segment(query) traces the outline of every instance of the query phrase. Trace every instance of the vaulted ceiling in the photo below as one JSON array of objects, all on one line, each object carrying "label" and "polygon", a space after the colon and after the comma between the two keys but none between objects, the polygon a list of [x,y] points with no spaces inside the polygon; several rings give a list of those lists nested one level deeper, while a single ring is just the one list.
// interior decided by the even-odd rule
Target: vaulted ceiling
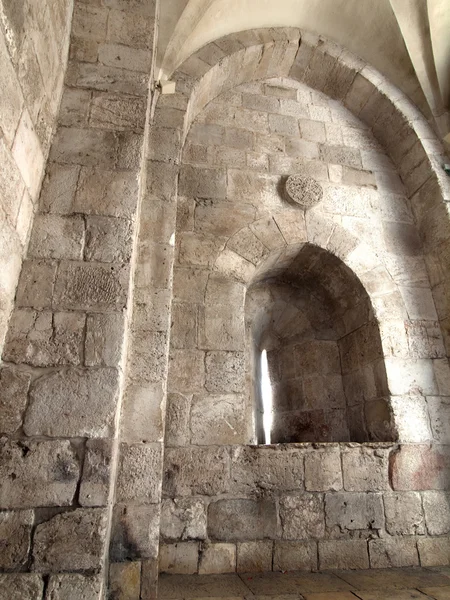
[{"label": "vaulted ceiling", "polygon": [[448,0],[161,0],[158,58],[161,78],[169,78],[172,72],[191,54],[206,44],[225,35],[249,29],[264,27],[295,27],[316,33],[332,40],[364,59],[410,96],[417,96],[418,87],[423,93],[424,99],[444,135],[449,132],[448,113],[450,101],[450,5]]}]

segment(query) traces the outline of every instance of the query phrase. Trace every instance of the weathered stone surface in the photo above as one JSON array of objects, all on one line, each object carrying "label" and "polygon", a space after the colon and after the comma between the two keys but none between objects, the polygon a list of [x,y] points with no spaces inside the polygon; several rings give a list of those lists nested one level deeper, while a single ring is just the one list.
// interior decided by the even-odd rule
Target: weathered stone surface
[{"label": "weathered stone surface", "polygon": [[111,462],[112,458],[113,444],[112,440],[104,439],[92,439],[87,441],[83,466],[83,470],[79,496],[79,501],[82,506],[106,506],[108,502],[108,498],[110,490]]},{"label": "weathered stone surface", "polygon": [[245,385],[245,355],[241,352],[208,352],[206,355],[206,374],[205,387],[209,392],[218,393],[222,392],[233,393],[242,393]]},{"label": "weathered stone surface", "polygon": [[107,368],[93,370],[67,369],[41,376],[33,384],[30,391],[30,403],[26,411],[24,429],[27,435],[67,436],[72,437],[107,437],[113,434],[116,405],[118,374],[116,370]]},{"label": "weathered stone surface", "polygon": [[326,524],[333,536],[338,536],[352,530],[374,530],[383,528],[384,524],[383,504],[381,494],[377,493],[351,493],[341,492],[339,493],[329,493],[325,495],[325,506]]},{"label": "weathered stone surface", "polygon": [[263,494],[267,493],[303,489],[304,473],[303,465],[304,455],[304,450],[299,448],[277,447],[266,448],[259,446],[242,446],[231,449],[231,477],[232,489],[238,493],[258,491]]},{"label": "weathered stone surface", "polygon": [[320,538],[324,537],[325,531],[325,519],[323,498],[321,494],[302,493],[304,494],[294,494],[282,496],[280,500],[280,518],[282,526],[282,535],[283,539],[292,540],[297,540],[311,538]]},{"label": "weathered stone surface", "polygon": [[447,537],[438,537],[434,538],[428,537],[430,538],[419,538],[417,543],[420,557],[420,563],[422,567],[446,565],[450,565],[450,539]]},{"label": "weathered stone surface", "polygon": [[427,400],[427,405],[429,413],[431,425],[431,429],[433,434],[433,439],[442,444],[450,444],[450,401],[448,398],[430,397]]},{"label": "weathered stone surface", "polygon": [[394,535],[421,535],[425,533],[425,524],[423,512],[421,494],[413,492],[406,492],[404,493],[385,493],[383,497],[386,519],[386,529],[389,534]]},{"label": "weathered stone surface", "polygon": [[205,376],[204,371],[205,367],[204,362],[205,353],[197,350],[184,349],[180,350],[172,349],[169,358],[169,391],[174,392],[180,392],[184,394],[191,392],[198,392],[202,390]]},{"label": "weathered stone surface", "polygon": [[87,218],[86,225],[86,239],[85,256],[86,260],[110,263],[124,263],[130,260],[132,248],[132,239],[133,229],[131,221],[125,219],[102,216],[92,216]]},{"label": "weathered stone surface", "polygon": [[229,487],[229,455],[227,449],[210,447],[206,448],[192,447],[185,448],[169,448],[165,450],[164,465],[164,479],[163,490],[165,494],[171,497],[197,495],[214,495],[222,493]]},{"label": "weathered stone surface", "polygon": [[173,393],[168,395],[167,402],[165,441],[166,446],[185,446],[189,444],[190,440],[190,431],[189,429],[191,398],[187,396]]},{"label": "weathered stone surface", "polygon": [[124,394],[121,419],[122,440],[127,443],[140,442],[149,443],[162,441],[163,435],[162,423],[164,395],[162,382],[150,383],[141,386],[132,384],[128,385]]},{"label": "weathered stone surface", "polygon": [[115,367],[119,366],[122,356],[122,349],[124,337],[124,328],[125,322],[123,313],[113,313],[109,314],[96,314],[88,315],[86,323],[85,356],[85,362],[86,366],[98,366]]},{"label": "weathered stone surface", "polygon": [[450,453],[447,446],[433,446],[416,444],[414,445],[403,445],[390,457],[390,467],[392,486],[394,490],[444,490],[449,488],[448,472],[450,467]]},{"label": "weathered stone surface", "polygon": [[0,512],[0,568],[7,570],[19,570],[26,565],[31,542],[31,531],[34,519],[33,511],[29,510],[24,511],[4,512]]},{"label": "weathered stone surface", "polygon": [[26,574],[11,573],[6,574],[0,574],[0,600],[11,600],[13,597],[21,600],[41,600],[44,589],[44,583],[40,575],[28,573]]},{"label": "weathered stone surface", "polygon": [[59,575],[52,575],[50,577],[45,600],[100,600],[103,584],[101,575],[90,575],[92,576],[77,574],[63,574]]},{"label": "weathered stone surface", "polygon": [[1,417],[0,422],[0,433],[5,434],[13,434],[21,426],[27,402],[28,392],[30,381],[30,375],[11,368],[3,368],[0,372],[0,413]]},{"label": "weathered stone surface", "polygon": [[246,421],[246,413],[248,409],[246,405],[244,396],[236,394],[222,394],[214,395],[205,395],[207,396],[194,395],[191,407],[190,427],[191,435],[191,443],[197,445],[223,445],[245,443],[250,435]]},{"label": "weathered stone surface", "polygon": [[92,168],[82,168],[79,179],[78,187],[73,206],[74,211],[89,214],[128,218],[133,218],[138,196],[138,182],[136,173],[116,170],[108,170]]},{"label": "weathered stone surface", "polygon": [[52,261],[25,260],[23,264],[17,291],[17,307],[50,308],[52,301],[54,280],[55,282],[57,264]]},{"label": "weathered stone surface", "polygon": [[250,541],[250,542],[237,543],[237,564],[236,568],[237,572],[248,573],[272,571],[272,559],[273,541]]},{"label": "weathered stone surface", "polygon": [[149,504],[158,502],[160,495],[162,464],[162,452],[160,444],[126,444],[122,443],[120,449],[120,456],[117,480],[117,486],[116,497],[119,502],[124,502],[132,500],[141,504]]},{"label": "weathered stone surface", "polygon": [[179,498],[172,500],[171,499],[163,500],[161,511],[161,535],[163,539],[169,540],[182,540],[199,539],[201,540],[206,538],[206,511],[204,502],[200,499]]},{"label": "weathered stone surface", "polygon": [[62,308],[74,310],[114,311],[123,309],[126,304],[128,287],[129,267],[125,265],[95,264],[79,262],[61,262],[55,286],[55,305]]},{"label": "weathered stone surface", "polygon": [[369,569],[369,560],[366,540],[351,539],[353,540],[319,541],[319,569]]},{"label": "weathered stone surface", "polygon": [[82,358],[82,351],[85,323],[85,315],[73,312],[61,312],[53,313],[46,311],[38,312],[26,310],[16,310],[11,317],[9,330],[5,344],[3,358],[7,361],[15,363],[24,363],[34,366],[44,367],[68,364],[73,365],[80,365]]},{"label": "weathered stone surface", "polygon": [[377,449],[361,447],[344,448],[342,456],[344,483],[344,489],[348,491],[381,491],[389,489],[388,470],[389,450],[381,448]]},{"label": "weathered stone surface", "polygon": [[450,533],[450,493],[446,493],[438,491],[427,491],[422,494],[425,517],[427,529],[430,535],[444,535]]},{"label": "weathered stone surface", "polygon": [[68,441],[9,441],[2,439],[0,450],[1,455],[0,470],[0,508],[25,508],[37,506],[66,506],[72,503],[76,489],[80,471],[80,464],[75,452]]},{"label": "weathered stone surface", "polygon": [[82,259],[85,231],[84,220],[80,217],[69,217],[50,214],[44,214],[42,215],[37,215],[34,221],[28,252],[29,257],[34,258],[46,258],[59,259],[78,260]]},{"label": "weathered stone surface", "polygon": [[274,546],[273,567],[273,571],[295,571],[299,570],[314,571],[318,569],[317,546],[317,542],[313,541],[276,541]]},{"label": "weathered stone surface", "polygon": [[204,544],[201,551],[198,571],[199,575],[211,574],[230,573],[236,571],[236,547],[234,544],[220,543]]},{"label": "weathered stone surface", "polygon": [[419,560],[416,542],[415,538],[386,538],[382,539],[373,539],[368,542],[371,567],[376,569],[381,568],[401,567],[414,566],[418,566]]},{"label": "weathered stone surface", "polygon": [[245,541],[277,537],[278,527],[275,503],[269,500],[233,499],[224,499],[211,503],[208,508],[208,535],[210,539],[228,541]]},{"label": "weathered stone surface", "polygon": [[106,539],[106,531],[107,515],[105,509],[77,509],[76,511],[59,514],[48,521],[37,526],[34,537],[33,549],[34,570],[39,571],[81,570],[98,569],[102,566],[103,547]]},{"label": "weathered stone surface", "polygon": [[199,552],[199,546],[198,542],[186,542],[175,544],[162,544],[160,548],[159,567],[161,573],[193,574],[198,572]]},{"label": "weathered stone surface", "polygon": [[180,303],[176,303],[172,305],[172,309],[171,338],[170,336],[171,347],[180,349],[187,348],[195,348],[197,341],[197,320],[198,306],[194,304]]},{"label": "weathered stone surface", "polygon": [[141,581],[141,562],[137,561],[136,562],[116,563],[110,564],[109,571],[109,583],[108,588],[109,592],[112,597],[118,597],[124,600],[134,600],[140,597]]},{"label": "weathered stone surface", "polygon": [[147,505],[143,506],[134,504],[125,505],[121,504],[117,504],[114,509],[111,538],[110,551],[110,557],[112,561],[122,562],[132,560],[140,560],[148,558],[156,558],[158,554],[159,534],[159,524],[160,510],[158,505]]},{"label": "weathered stone surface", "polygon": [[181,195],[199,198],[226,198],[226,176],[225,171],[217,169],[203,169],[186,165],[181,169],[179,188],[179,192]]},{"label": "weathered stone surface", "polygon": [[341,457],[339,447],[327,449],[316,449],[305,455],[305,488],[309,491],[337,491],[342,489]]}]

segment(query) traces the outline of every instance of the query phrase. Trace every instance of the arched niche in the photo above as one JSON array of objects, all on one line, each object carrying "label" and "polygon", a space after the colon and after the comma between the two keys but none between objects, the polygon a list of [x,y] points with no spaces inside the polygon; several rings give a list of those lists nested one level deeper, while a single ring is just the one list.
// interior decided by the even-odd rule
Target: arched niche
[{"label": "arched niche", "polygon": [[[390,401],[380,333],[368,293],[358,278],[344,262],[330,252],[310,243],[299,245],[297,252],[287,260],[282,256],[275,261],[267,260],[268,268],[262,267],[247,291],[245,307],[252,394],[255,412],[255,438],[261,443],[395,441],[397,437]],[[263,383],[266,357],[270,384]]]}]

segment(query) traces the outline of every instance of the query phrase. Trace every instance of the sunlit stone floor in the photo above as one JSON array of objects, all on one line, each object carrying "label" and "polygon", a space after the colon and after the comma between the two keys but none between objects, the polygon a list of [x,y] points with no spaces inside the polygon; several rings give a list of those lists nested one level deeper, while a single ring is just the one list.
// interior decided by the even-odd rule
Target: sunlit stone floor
[{"label": "sunlit stone floor", "polygon": [[412,568],[381,570],[353,571],[333,571],[313,573],[297,572],[281,573],[277,572],[245,574],[207,575],[161,575],[159,583],[159,599],[164,600],[190,600],[212,598],[226,600],[316,600],[428,600],[450,600],[450,566],[437,568]]}]

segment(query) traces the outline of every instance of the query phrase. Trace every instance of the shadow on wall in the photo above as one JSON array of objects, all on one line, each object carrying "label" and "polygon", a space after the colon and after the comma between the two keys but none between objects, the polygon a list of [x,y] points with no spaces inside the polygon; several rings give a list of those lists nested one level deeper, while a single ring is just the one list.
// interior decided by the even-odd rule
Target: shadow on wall
[{"label": "shadow on wall", "polygon": [[[396,441],[398,437],[391,408],[380,334],[368,294],[357,277],[339,258],[313,244],[305,244],[295,249],[295,254],[277,256],[275,260],[268,259],[246,295],[246,326],[253,350],[252,363],[252,386],[256,417],[256,436],[259,443]],[[266,355],[270,387],[260,384]],[[273,422],[269,436],[268,420]]]}]

